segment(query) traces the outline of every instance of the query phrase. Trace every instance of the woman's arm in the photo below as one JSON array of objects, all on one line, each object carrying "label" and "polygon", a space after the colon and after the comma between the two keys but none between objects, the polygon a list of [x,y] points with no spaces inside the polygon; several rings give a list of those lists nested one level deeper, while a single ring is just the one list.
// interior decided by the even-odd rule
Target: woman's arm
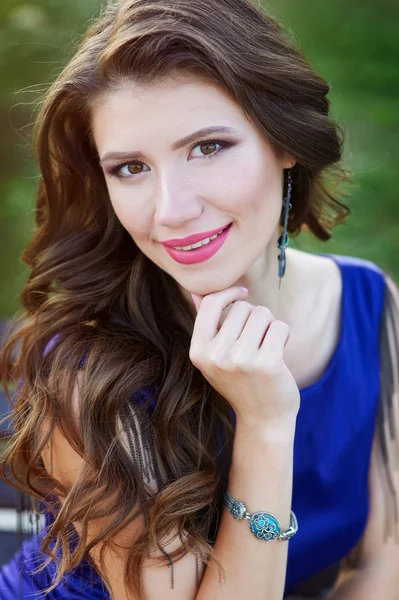
[{"label": "woman's arm", "polygon": [[[229,478],[229,490],[233,497],[243,502],[250,513],[261,511],[269,512],[276,516],[283,531],[289,528],[292,491],[293,461],[293,444],[295,428],[295,422],[289,420],[277,428],[249,428],[237,422],[232,463]],[[224,510],[214,547],[226,571],[226,580],[223,586],[219,584],[216,568],[208,565],[197,598],[201,600],[282,600],[285,584],[288,546],[289,542],[276,540],[270,541],[258,540],[249,530],[248,521],[242,520],[236,521],[228,511]]]},{"label": "woman's arm", "polygon": [[[283,532],[289,528],[292,497],[293,463],[293,448],[297,415],[300,404],[300,394],[295,380],[284,362],[284,350],[290,334],[288,324],[275,319],[268,308],[260,305],[254,306],[246,301],[248,292],[246,288],[233,286],[203,297],[191,294],[197,311],[189,354],[191,360],[213,387],[229,402],[236,416],[236,426],[231,469],[229,475],[228,490],[235,499],[243,502],[250,513],[264,511],[276,517]],[[255,538],[245,521],[235,519],[224,509],[214,548],[227,574],[222,585],[214,563],[208,564],[197,598],[201,600],[281,600],[284,593],[289,542],[276,539],[266,541]]]}]

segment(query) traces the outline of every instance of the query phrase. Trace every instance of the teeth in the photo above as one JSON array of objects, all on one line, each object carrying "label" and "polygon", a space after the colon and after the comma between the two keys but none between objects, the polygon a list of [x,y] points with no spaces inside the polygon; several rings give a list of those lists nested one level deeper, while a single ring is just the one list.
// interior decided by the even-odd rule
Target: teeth
[{"label": "teeth", "polygon": [[183,249],[195,249],[200,247],[204,244],[206,244],[210,242],[210,238],[207,238],[194,244],[190,246],[183,247]]},{"label": "teeth", "polygon": [[221,231],[221,232],[198,242],[192,245],[190,245],[183,247],[174,247],[175,249],[180,250],[188,251],[191,250],[196,249],[204,245],[207,245],[211,241],[217,238],[224,230]]}]

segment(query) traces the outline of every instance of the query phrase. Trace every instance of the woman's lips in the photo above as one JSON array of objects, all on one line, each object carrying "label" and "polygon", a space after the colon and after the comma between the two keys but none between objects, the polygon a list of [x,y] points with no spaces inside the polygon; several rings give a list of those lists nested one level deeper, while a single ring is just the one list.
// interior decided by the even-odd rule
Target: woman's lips
[{"label": "woman's lips", "polygon": [[230,224],[219,236],[207,244],[193,250],[177,250],[169,246],[164,246],[165,249],[172,258],[178,263],[187,265],[199,263],[209,259],[221,248],[230,232],[232,224]]},{"label": "woman's lips", "polygon": [[204,232],[192,234],[184,238],[176,239],[172,239],[160,242],[165,246],[172,247],[183,247],[194,244],[207,238],[219,234],[222,230],[227,228],[231,223],[220,227],[216,229],[210,230]]}]

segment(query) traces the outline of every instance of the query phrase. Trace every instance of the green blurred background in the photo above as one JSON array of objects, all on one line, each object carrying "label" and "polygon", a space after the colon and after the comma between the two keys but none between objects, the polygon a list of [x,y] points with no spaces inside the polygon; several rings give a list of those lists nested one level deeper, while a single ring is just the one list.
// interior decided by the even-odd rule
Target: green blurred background
[{"label": "green blurred background", "polygon": [[[290,242],[290,246],[313,252],[328,252],[362,257],[374,261],[399,282],[399,234],[397,167],[395,151],[399,142],[399,37],[397,31],[399,20],[399,2],[394,0],[273,0],[264,5],[296,39],[297,43],[313,65],[332,86],[330,94],[334,115],[347,131],[346,164],[355,174],[356,186],[348,203],[353,213],[346,224],[335,227],[333,239],[326,243],[318,242],[306,231]],[[20,307],[19,296],[28,274],[19,257],[33,230],[35,198],[39,174],[30,153],[30,135],[35,105],[45,92],[47,84],[56,77],[73,51],[74,44],[84,32],[86,24],[99,12],[101,2],[97,0],[41,0],[31,3],[14,0],[2,0],[0,4],[0,62],[1,76],[0,99],[1,154],[0,171],[0,320],[8,317]]]}]

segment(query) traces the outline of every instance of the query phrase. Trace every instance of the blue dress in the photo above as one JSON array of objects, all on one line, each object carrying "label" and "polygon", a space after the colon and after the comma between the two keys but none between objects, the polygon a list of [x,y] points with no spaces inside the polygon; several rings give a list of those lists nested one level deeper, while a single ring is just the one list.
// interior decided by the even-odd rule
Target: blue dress
[{"label": "blue dress", "polygon": [[[379,330],[384,307],[385,283],[382,270],[372,262],[352,257],[323,253],[318,254],[334,259],[340,270],[342,278],[341,330],[338,344],[326,370],[317,382],[300,390],[301,403],[297,418],[294,446],[293,491],[292,508],[298,518],[299,530],[289,542],[285,596],[294,593],[300,585],[345,557],[362,537],[367,521],[369,507],[368,478],[373,437],[376,423],[380,386]],[[50,582],[51,567],[39,575],[30,576],[28,572],[39,555],[38,542],[32,537],[24,542],[22,548],[0,571],[0,600],[17,600],[18,594],[20,552],[25,563],[25,569],[22,574],[23,598],[45,599],[39,592]],[[80,600],[111,600],[101,579],[88,563],[82,562],[79,568],[71,573],[63,584],[46,596],[47,600],[64,598]]]}]

